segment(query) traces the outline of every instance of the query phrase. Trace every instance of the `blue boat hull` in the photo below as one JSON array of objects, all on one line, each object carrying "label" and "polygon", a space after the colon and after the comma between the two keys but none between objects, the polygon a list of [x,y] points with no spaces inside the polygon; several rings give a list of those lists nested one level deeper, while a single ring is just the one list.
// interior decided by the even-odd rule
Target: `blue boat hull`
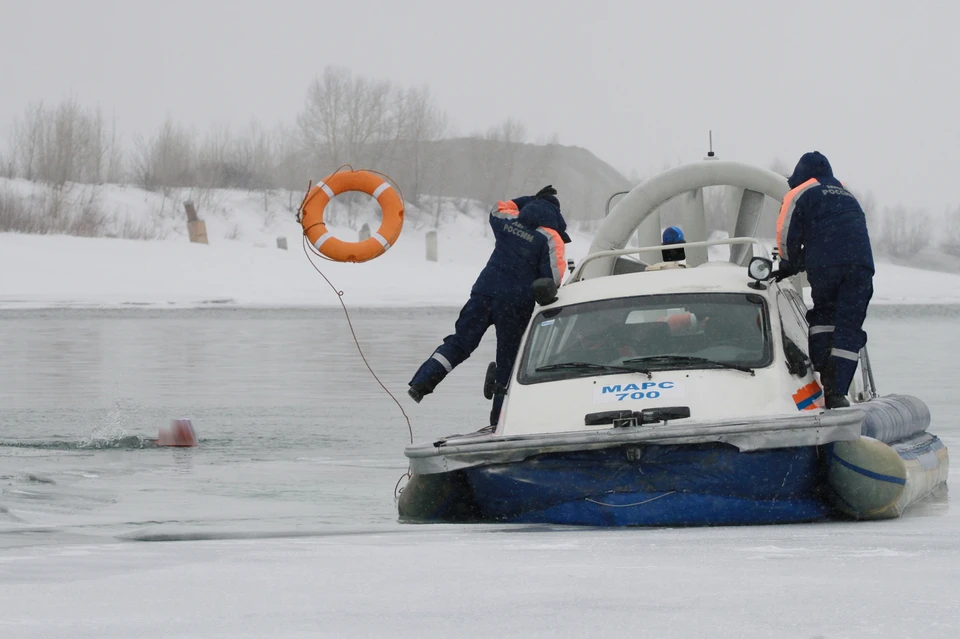
[{"label": "blue boat hull", "polygon": [[628,446],[592,451],[540,455],[516,463],[473,467],[436,475],[414,476],[400,496],[400,515],[405,520],[443,522],[494,522],[602,526],[687,526],[788,523],[828,519],[832,511],[824,489],[824,452],[817,447],[800,447],[746,452],[722,443],[707,444]]}]

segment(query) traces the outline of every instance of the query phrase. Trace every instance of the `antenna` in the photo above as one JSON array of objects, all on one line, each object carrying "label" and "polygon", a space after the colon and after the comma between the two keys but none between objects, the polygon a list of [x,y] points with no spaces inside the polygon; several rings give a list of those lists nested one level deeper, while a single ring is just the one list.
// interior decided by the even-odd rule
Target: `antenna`
[{"label": "antenna", "polygon": [[710,159],[715,158],[715,154],[713,150],[712,137],[712,130],[709,130],[709,150],[706,159]]}]

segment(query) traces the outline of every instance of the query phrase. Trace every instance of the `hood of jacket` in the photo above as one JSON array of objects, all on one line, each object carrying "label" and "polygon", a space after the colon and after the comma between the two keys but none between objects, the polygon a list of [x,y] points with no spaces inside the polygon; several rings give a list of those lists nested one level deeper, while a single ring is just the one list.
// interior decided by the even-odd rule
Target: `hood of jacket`
[{"label": "hood of jacket", "polygon": [[788,184],[791,189],[795,188],[812,178],[827,177],[833,177],[832,167],[826,157],[818,151],[812,151],[804,154],[798,162],[792,174],[788,179]]},{"label": "hood of jacket", "polygon": [[543,199],[533,199],[520,209],[518,219],[520,223],[530,228],[545,227],[557,231],[565,243],[570,243],[572,240],[566,232],[566,223],[561,214],[559,207]]}]

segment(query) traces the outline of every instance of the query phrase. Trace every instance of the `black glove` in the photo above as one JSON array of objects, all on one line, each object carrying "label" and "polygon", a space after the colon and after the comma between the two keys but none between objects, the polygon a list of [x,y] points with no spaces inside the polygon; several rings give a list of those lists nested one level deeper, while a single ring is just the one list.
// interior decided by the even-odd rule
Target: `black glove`
[{"label": "black glove", "polygon": [[547,185],[540,190],[535,196],[535,197],[539,198],[545,195],[553,195],[553,196],[557,195],[557,190],[551,185]]},{"label": "black glove", "polygon": [[541,199],[549,202],[559,208],[559,202],[556,196],[558,191],[551,185],[547,185],[537,192],[534,199]]},{"label": "black glove", "polygon": [[773,272],[773,279],[778,282],[782,281],[784,279],[792,276],[796,274],[791,270],[781,268]]}]

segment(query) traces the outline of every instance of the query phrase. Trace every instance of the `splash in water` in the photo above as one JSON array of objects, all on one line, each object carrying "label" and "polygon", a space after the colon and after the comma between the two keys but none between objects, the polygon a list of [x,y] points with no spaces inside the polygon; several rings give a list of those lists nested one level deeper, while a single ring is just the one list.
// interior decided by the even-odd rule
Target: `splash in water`
[{"label": "splash in water", "polygon": [[154,445],[152,440],[139,435],[130,434],[127,428],[127,424],[139,422],[136,418],[146,409],[143,405],[122,398],[114,401],[113,406],[94,429],[77,440],[77,449],[131,448],[141,448]]}]

